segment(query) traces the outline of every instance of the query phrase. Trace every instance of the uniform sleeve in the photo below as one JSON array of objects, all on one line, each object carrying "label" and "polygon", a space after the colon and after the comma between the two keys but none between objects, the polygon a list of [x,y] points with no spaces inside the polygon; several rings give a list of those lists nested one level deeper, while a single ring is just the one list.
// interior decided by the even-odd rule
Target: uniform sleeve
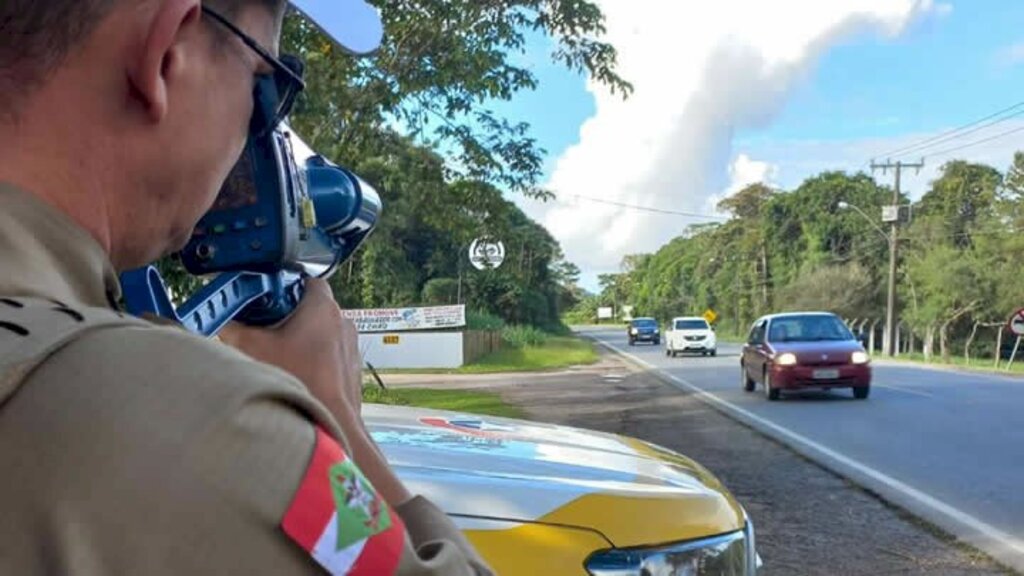
[{"label": "uniform sleeve", "polygon": [[[172,330],[128,328],[91,333],[60,351],[33,373],[15,399],[5,404],[0,423],[0,461],[23,490],[16,499],[0,496],[7,522],[0,524],[0,536],[22,541],[20,565],[47,570],[56,566],[87,576],[112,573],[166,575],[193,574],[308,575],[334,574],[475,575],[490,573],[442,512],[418,499],[390,515],[331,434],[331,416],[287,374],[253,362],[227,347]],[[310,474],[321,465],[314,487],[318,501],[306,507]],[[303,517],[307,532],[297,535],[287,520]],[[336,452],[324,462],[322,448],[330,440]],[[376,570],[379,561],[391,570]]]},{"label": "uniform sleeve", "polygon": [[[438,566],[436,574],[452,573],[440,568],[451,562],[467,563],[471,569],[468,574],[479,576],[488,576],[494,574],[461,532],[447,516],[431,502],[420,495],[397,507],[398,514],[402,517],[411,541],[417,552],[417,560],[402,568],[408,571],[417,564],[425,564]],[[410,570],[409,574],[419,573]]]}]

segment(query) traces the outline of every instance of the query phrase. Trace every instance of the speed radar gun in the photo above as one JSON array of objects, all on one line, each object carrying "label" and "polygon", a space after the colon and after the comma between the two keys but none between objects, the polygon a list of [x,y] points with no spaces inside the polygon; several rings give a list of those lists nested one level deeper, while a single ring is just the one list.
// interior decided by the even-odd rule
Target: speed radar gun
[{"label": "speed radar gun", "polygon": [[[376,191],[356,175],[316,154],[282,121],[271,129],[256,129],[255,121],[244,152],[223,186],[211,210],[200,221],[179,257],[188,273],[205,278],[205,285],[176,307],[156,266],[148,266],[121,274],[126,309],[133,315],[153,314],[177,321],[195,333],[212,336],[231,320],[258,326],[273,325],[290,316],[302,298],[304,282],[309,277],[326,277],[351,256],[373,231],[383,207]],[[327,34],[340,48],[355,56],[373,52],[381,40],[381,25],[378,13],[360,0],[293,0],[292,7]],[[254,94],[256,115],[275,105],[278,92],[274,78],[261,79]]]}]

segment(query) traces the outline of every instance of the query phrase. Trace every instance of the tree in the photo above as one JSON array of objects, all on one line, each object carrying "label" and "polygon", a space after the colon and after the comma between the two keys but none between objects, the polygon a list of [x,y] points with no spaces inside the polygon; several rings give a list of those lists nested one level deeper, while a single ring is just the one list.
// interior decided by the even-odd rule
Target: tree
[{"label": "tree", "polygon": [[915,208],[915,234],[919,239],[934,243],[951,244],[959,248],[966,248],[972,245],[974,233],[985,228],[997,215],[1002,185],[1002,176],[996,169],[985,165],[969,163],[961,160],[947,162],[942,168],[940,177],[931,183],[931,187]]},{"label": "tree", "polygon": [[632,88],[615,70],[616,50],[599,38],[604,34],[603,15],[596,5],[586,0],[507,0],[487,3],[474,0],[377,0],[385,27],[384,45],[372,59],[353,59],[337,50],[332,43],[297,15],[287,18],[282,43],[284,50],[300,55],[307,63],[308,88],[298,104],[292,122],[313,148],[349,166],[376,148],[380,132],[387,126],[397,126],[428,147],[444,151],[450,160],[445,169],[457,179],[478,180],[533,194],[541,172],[543,152],[529,133],[529,124],[496,116],[488,107],[488,101],[512,99],[520,90],[536,88],[537,80],[528,67],[515,64],[512,55],[524,52],[527,31],[540,31],[556,41],[552,58],[572,71],[589,73],[592,79],[625,97]]},{"label": "tree", "polygon": [[780,311],[826,310],[848,318],[862,318],[878,313],[879,286],[868,269],[859,263],[852,262],[843,264],[824,266],[805,275],[780,290]]}]

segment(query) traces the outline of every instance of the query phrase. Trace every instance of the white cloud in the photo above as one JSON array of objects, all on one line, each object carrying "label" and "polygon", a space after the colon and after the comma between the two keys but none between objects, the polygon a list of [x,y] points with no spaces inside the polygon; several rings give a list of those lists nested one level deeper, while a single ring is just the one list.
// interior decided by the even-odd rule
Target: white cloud
[{"label": "white cloud", "polygon": [[748,185],[756,183],[764,183],[770,186],[775,185],[779,167],[773,163],[753,159],[746,153],[739,153],[728,167],[729,185],[725,190],[718,194],[712,194],[705,200],[703,211],[712,214],[718,214],[718,204],[724,199],[738,192]]},{"label": "white cloud", "polygon": [[[621,74],[635,85],[635,94],[625,102],[601,86],[590,85],[597,112],[580,128],[580,140],[558,159],[548,186],[557,194],[595,196],[619,202],[705,212],[709,201],[741,182],[749,183],[751,178],[774,178],[793,169],[781,162],[758,160],[734,152],[732,141],[736,131],[767,126],[781,109],[792,90],[812,72],[818,59],[834,44],[856,33],[875,32],[891,37],[900,34],[911,21],[927,13],[948,12],[949,8],[928,0],[797,0],[769,2],[758,0],[719,0],[699,3],[681,0],[597,0],[607,17],[608,39],[619,49]],[[615,270],[624,254],[654,251],[689,223],[680,219],[593,203],[578,203],[525,204],[529,213],[545,224],[562,244],[568,256],[592,276],[595,272]]]},{"label": "white cloud", "polygon": [[778,167],[768,162],[753,160],[745,153],[740,153],[729,167],[730,185],[726,193],[732,194],[751,184],[762,182],[768,184],[773,182],[778,171]]}]

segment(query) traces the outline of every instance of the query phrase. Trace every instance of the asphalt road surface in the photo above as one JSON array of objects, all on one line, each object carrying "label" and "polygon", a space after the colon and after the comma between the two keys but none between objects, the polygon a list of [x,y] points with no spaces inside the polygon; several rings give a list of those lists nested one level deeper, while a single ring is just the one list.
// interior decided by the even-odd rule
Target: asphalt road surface
[{"label": "asphalt road surface", "polygon": [[767,402],[760,385],[753,394],[742,391],[739,370],[740,345],[720,344],[718,358],[694,356],[666,358],[663,348],[644,344],[629,347],[623,330],[587,330],[582,333],[633,357],[638,362],[661,373],[680,389],[696,392],[723,411],[980,548],[1016,569],[1024,571],[1024,379],[875,363],[872,396],[864,401],[853,400],[850,390],[785,395],[780,402]]}]

